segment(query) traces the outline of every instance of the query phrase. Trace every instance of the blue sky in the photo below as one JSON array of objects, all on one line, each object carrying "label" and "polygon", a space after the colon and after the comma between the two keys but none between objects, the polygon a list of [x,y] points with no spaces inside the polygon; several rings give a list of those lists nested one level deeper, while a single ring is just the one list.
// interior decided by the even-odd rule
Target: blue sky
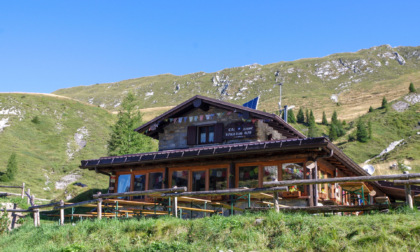
[{"label": "blue sky", "polygon": [[61,88],[99,83],[114,82],[126,79],[169,73],[180,75],[201,71],[213,72],[226,68],[256,63],[265,64],[282,61],[290,61],[302,58],[320,57],[339,52],[353,52],[361,49],[384,44],[395,46],[420,46],[420,1],[237,1],[100,1],[78,0],[66,1],[20,1],[0,0],[0,92],[38,92],[49,93]]}]

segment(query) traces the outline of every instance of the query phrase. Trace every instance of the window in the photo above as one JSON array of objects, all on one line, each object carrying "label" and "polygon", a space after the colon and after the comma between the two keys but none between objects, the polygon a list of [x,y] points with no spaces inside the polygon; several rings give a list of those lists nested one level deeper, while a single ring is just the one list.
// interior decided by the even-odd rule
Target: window
[{"label": "window", "polygon": [[217,169],[209,169],[209,190],[220,190],[227,189],[227,169],[225,168],[219,168]]},{"label": "window", "polygon": [[[304,168],[302,163],[285,163],[283,164],[282,165],[282,176],[283,180],[300,180],[305,178],[304,175]],[[300,185],[298,186],[292,186],[294,187],[298,190],[302,192],[304,192],[304,185]]]},{"label": "window", "polygon": [[[134,175],[133,191],[142,191],[146,190],[146,175],[144,174],[140,174],[142,175]],[[133,196],[133,199],[144,199],[144,196]]]},{"label": "window", "polygon": [[214,141],[214,127],[213,125],[211,126],[206,126],[200,127],[198,128],[199,134],[198,139],[199,139],[198,143],[200,144],[213,143]]},{"label": "window", "polygon": [[188,170],[184,170],[182,171],[173,171],[172,174],[172,179],[171,186],[174,187],[174,186],[181,187],[187,187],[188,189]]},{"label": "window", "polygon": [[156,189],[162,189],[163,185],[163,173],[161,172],[157,172],[153,173],[149,173],[149,179],[148,188],[149,190]]},{"label": "window", "polygon": [[192,191],[205,191],[206,189],[206,171],[192,171]]},{"label": "window", "polygon": [[238,187],[257,188],[259,184],[259,179],[258,181],[259,175],[259,167],[257,166],[242,166],[244,167],[239,167],[239,182]]},{"label": "window", "polygon": [[212,125],[194,126],[189,126],[187,129],[187,144],[189,145],[204,144],[217,143],[221,143],[223,140],[223,123],[217,123]]},{"label": "window", "polygon": [[267,182],[274,181],[278,180],[278,166],[274,165],[276,166],[264,166],[263,169],[263,182]]},{"label": "window", "polygon": [[[131,174],[123,174],[118,176],[118,184],[117,193],[129,192],[130,191],[131,183]],[[119,198],[124,198],[122,197],[121,197]]]}]

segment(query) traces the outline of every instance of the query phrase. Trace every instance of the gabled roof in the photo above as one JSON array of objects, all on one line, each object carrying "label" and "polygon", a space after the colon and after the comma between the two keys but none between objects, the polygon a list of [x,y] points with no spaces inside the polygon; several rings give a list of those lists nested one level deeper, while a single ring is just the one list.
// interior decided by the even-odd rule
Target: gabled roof
[{"label": "gabled roof", "polygon": [[272,127],[288,138],[291,139],[297,138],[301,139],[306,137],[305,136],[283,120],[279,116],[261,111],[226,102],[203,96],[197,95],[182,103],[134,130],[145,134],[156,139],[158,138],[158,132],[169,123],[164,120],[173,117],[179,117],[182,115],[195,108],[200,108],[206,111],[211,106],[243,114],[245,117],[257,119],[263,119]]}]

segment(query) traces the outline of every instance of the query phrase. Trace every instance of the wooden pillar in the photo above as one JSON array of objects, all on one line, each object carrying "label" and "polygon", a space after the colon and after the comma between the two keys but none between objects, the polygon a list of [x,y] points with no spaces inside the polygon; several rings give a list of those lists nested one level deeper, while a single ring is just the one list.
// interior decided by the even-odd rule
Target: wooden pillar
[{"label": "wooden pillar", "polygon": [[98,216],[97,215],[98,220],[101,220],[102,216],[102,198],[99,198],[97,204],[97,214]]},{"label": "wooden pillar", "polygon": [[409,205],[410,209],[413,209],[413,200],[411,192],[411,185],[407,184],[409,185],[405,185],[405,189],[406,203],[408,207]]},{"label": "wooden pillar", "polygon": [[27,197],[28,195],[27,200],[27,204],[29,205],[31,201],[30,194],[30,188],[28,188],[27,191]]},{"label": "wooden pillar", "polygon": [[178,206],[177,201],[177,197],[174,197],[173,200],[173,216],[176,217],[177,217],[177,204]]},{"label": "wooden pillar", "polygon": [[39,226],[39,221],[38,217],[39,213],[39,209],[33,209],[34,221],[34,226],[37,227]]},{"label": "wooden pillar", "polygon": [[22,187],[21,196],[22,200],[24,198],[25,188],[25,183],[22,183]]},{"label": "wooden pillar", "polygon": [[[313,201],[314,206],[318,206],[318,186],[319,185],[315,184],[313,186],[313,192],[314,203]],[[318,179],[318,170],[317,161],[315,161],[315,166],[313,170],[314,170],[314,179]]]},{"label": "wooden pillar", "polygon": [[[60,210],[60,225],[64,225],[64,209],[62,208]],[[64,202],[62,199],[60,202],[60,206],[63,207],[64,206]]]},{"label": "wooden pillar", "polygon": [[278,214],[279,212],[279,194],[278,192],[274,192],[274,204],[275,210]]}]

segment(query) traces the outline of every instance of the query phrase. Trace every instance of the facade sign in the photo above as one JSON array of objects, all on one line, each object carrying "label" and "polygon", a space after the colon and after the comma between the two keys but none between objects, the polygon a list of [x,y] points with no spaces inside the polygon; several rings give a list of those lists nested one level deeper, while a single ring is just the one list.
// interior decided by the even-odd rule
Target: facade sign
[{"label": "facade sign", "polygon": [[224,139],[230,140],[228,139],[230,139],[251,138],[255,136],[256,130],[255,125],[254,123],[246,122],[236,122],[234,123],[228,124],[224,129],[224,135],[223,133]]}]

